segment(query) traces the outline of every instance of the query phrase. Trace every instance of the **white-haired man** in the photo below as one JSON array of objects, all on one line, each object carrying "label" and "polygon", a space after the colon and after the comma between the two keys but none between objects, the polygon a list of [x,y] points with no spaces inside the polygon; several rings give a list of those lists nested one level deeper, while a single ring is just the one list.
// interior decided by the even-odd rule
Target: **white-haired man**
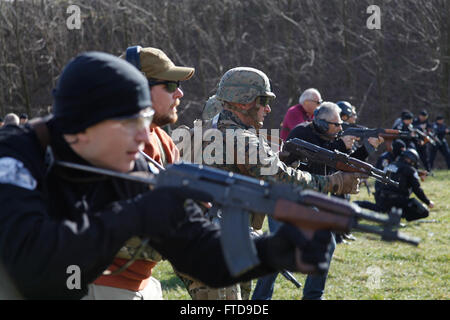
[{"label": "white-haired man", "polygon": [[317,89],[309,88],[302,93],[299,99],[299,104],[293,106],[289,108],[284,118],[281,126],[281,130],[280,137],[285,141],[291,130],[301,123],[312,120],[315,109],[322,103],[322,98],[320,93]]},{"label": "white-haired man", "polygon": [[10,113],[5,116],[3,124],[4,126],[9,125],[14,125],[18,126],[20,122],[19,117],[14,113]]}]

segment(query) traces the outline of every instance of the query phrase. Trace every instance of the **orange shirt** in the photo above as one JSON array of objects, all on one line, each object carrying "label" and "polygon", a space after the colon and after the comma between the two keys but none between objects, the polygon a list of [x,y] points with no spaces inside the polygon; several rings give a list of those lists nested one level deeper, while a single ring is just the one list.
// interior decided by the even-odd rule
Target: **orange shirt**
[{"label": "orange shirt", "polygon": [[[152,273],[152,269],[158,263],[153,261],[137,260],[125,270],[117,275],[101,276],[94,281],[95,284],[100,285],[126,289],[133,291],[139,291],[145,288]],[[167,164],[173,163],[179,160],[180,154],[178,149],[171,138],[161,127],[150,128],[150,143],[145,145],[144,152],[159,163],[164,166]],[[117,269],[129,261],[125,259],[115,258],[112,264],[108,268],[108,270],[113,271]]]},{"label": "orange shirt", "polygon": [[[145,145],[144,152],[156,161],[164,166],[178,161],[180,157],[180,152],[171,138],[164,130],[159,127],[155,127],[150,129],[150,143]],[[164,155],[161,154],[161,146],[164,151]],[[162,160],[165,158],[165,161]]]}]

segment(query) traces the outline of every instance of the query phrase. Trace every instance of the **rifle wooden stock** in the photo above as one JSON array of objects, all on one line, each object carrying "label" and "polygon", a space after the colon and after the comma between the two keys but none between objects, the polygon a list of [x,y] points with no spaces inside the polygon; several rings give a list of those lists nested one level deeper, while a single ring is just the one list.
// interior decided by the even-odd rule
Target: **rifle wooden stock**
[{"label": "rifle wooden stock", "polygon": [[329,212],[324,210],[306,206],[282,199],[277,201],[273,218],[279,221],[291,224],[302,230],[307,238],[311,239],[315,231],[320,230],[328,230],[346,232],[350,231],[352,226],[352,217]]},{"label": "rifle wooden stock", "polygon": [[343,136],[349,135],[361,138],[362,139],[366,139],[372,137],[381,137],[386,140],[392,140],[402,138],[411,138],[411,133],[407,131],[402,131],[394,129],[382,129],[384,128],[371,129],[364,127],[349,127],[342,132],[338,135]]},{"label": "rifle wooden stock", "polygon": [[336,169],[345,172],[354,172],[367,173],[363,170],[361,170],[361,169],[343,162],[342,161],[338,161],[337,163],[336,161]]},{"label": "rifle wooden stock", "polygon": [[411,134],[407,132],[403,132],[399,130],[391,129],[381,129],[380,133],[377,135],[385,140],[393,140],[401,138],[410,138],[411,136]]},{"label": "rifle wooden stock", "polygon": [[378,169],[374,167],[370,164],[368,163],[352,157],[348,157],[348,162],[356,167],[361,168],[364,170],[366,174],[371,175],[376,174],[376,175],[381,177],[385,177],[385,173],[381,170]]},{"label": "rifle wooden stock", "polygon": [[427,145],[425,144],[429,143],[434,146],[436,146],[436,142],[428,135],[424,132],[416,128],[412,130],[412,133],[416,134],[416,137],[422,145]]},{"label": "rifle wooden stock", "polygon": [[420,179],[422,180],[420,181],[425,181],[426,178],[431,175],[430,172],[429,172],[425,170],[418,170],[418,174]]}]

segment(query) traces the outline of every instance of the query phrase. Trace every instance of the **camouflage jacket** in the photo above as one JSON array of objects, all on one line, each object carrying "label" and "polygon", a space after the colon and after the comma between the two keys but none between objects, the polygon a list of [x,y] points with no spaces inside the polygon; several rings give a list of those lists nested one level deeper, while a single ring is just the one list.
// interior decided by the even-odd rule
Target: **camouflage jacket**
[{"label": "camouflage jacket", "polygon": [[264,135],[260,134],[252,127],[246,125],[236,116],[230,110],[222,110],[214,130],[207,130],[204,134],[204,140],[209,140],[209,136],[213,135],[222,134],[222,153],[217,139],[211,141],[203,141],[203,163],[217,168],[250,176],[267,181],[275,181],[294,184],[302,187],[306,189],[312,189],[320,192],[324,191],[328,182],[327,178],[323,176],[315,175],[289,167],[279,159],[278,153],[271,148]]}]

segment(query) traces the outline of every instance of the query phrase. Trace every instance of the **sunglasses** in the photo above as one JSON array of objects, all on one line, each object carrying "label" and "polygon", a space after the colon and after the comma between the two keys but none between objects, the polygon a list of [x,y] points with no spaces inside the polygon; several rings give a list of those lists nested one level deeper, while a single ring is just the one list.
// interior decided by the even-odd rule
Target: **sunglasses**
[{"label": "sunglasses", "polygon": [[337,127],[342,125],[343,123],[344,122],[339,123],[326,121],[328,124],[332,124],[336,126]]},{"label": "sunglasses", "polygon": [[274,98],[269,96],[260,96],[256,98],[256,102],[258,105],[265,106],[272,104],[272,103],[274,100]]},{"label": "sunglasses", "polygon": [[162,81],[148,79],[149,86],[151,87],[157,85],[164,84],[166,88],[164,88],[168,91],[166,92],[173,93],[180,87],[181,83],[180,81],[166,81],[160,80]]}]

